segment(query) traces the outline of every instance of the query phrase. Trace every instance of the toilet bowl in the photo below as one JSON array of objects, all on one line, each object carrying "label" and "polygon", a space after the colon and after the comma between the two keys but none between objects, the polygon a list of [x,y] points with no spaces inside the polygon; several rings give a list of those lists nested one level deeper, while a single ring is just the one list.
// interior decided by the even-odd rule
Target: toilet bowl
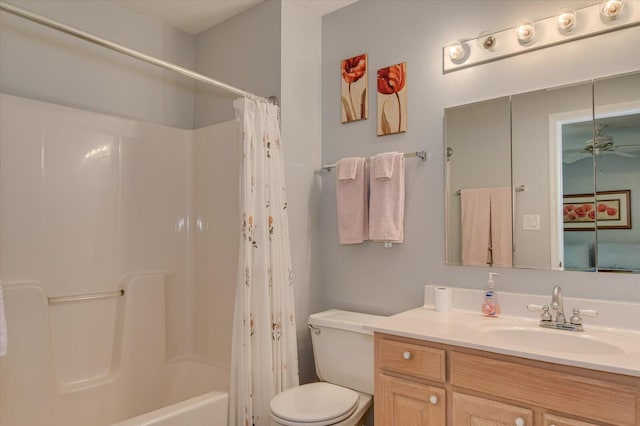
[{"label": "toilet bowl", "polygon": [[372,404],[373,384],[373,336],[371,332],[364,329],[363,325],[378,321],[384,317],[338,310],[330,310],[309,316],[308,324],[311,333],[317,375],[323,381],[302,385],[282,392],[273,398],[270,405],[272,426],[358,426],[363,424],[366,413]]},{"label": "toilet bowl", "polygon": [[284,391],[273,398],[271,404],[271,413],[272,425],[301,426],[356,426],[361,424],[365,413],[372,404],[372,396],[367,394],[324,382],[317,382],[304,385]]}]

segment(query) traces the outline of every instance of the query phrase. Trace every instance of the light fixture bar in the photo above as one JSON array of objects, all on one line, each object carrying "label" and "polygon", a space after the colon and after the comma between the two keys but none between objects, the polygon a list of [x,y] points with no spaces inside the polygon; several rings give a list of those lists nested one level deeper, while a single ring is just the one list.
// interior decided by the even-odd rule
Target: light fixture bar
[{"label": "light fixture bar", "polygon": [[[627,1],[618,15],[613,19],[607,19],[601,16],[601,2],[580,8],[575,10],[575,24],[566,32],[558,31],[557,14],[531,23],[535,26],[536,36],[534,40],[528,43],[521,43],[515,35],[517,27],[510,28],[492,33],[486,33],[476,38],[459,40],[460,43],[470,47],[463,61],[452,61],[449,52],[450,43],[442,48],[443,73],[446,73],[548,47],[609,32],[640,25],[640,1]],[[494,37],[491,48],[482,48],[483,42],[488,37]]]}]

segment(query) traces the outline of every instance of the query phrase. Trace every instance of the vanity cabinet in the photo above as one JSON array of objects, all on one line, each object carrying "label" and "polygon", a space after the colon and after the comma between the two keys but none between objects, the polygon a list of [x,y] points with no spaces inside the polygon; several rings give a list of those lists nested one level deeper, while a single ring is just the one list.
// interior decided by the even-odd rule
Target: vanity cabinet
[{"label": "vanity cabinet", "polygon": [[375,426],[430,426],[434,425],[463,426],[471,425],[560,426],[599,426],[603,425],[640,426],[640,378],[550,363],[546,362],[412,339],[375,332]]}]

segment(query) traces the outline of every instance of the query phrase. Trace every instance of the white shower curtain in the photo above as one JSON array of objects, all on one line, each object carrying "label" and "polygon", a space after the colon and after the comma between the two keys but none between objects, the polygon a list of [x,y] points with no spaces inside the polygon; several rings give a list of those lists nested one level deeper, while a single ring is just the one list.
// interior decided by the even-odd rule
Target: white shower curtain
[{"label": "white shower curtain", "polygon": [[283,166],[277,106],[246,98],[234,100],[237,129],[243,145],[243,167],[241,173],[241,199],[242,229],[233,328],[229,426],[265,426],[270,424],[269,403],[275,394],[299,384],[291,257]]}]

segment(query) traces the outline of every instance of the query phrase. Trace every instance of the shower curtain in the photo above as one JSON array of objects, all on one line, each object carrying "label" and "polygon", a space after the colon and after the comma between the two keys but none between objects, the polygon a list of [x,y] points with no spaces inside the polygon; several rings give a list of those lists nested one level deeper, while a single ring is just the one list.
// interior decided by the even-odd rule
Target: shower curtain
[{"label": "shower curtain", "polygon": [[299,384],[292,273],[286,197],[278,115],[278,107],[258,100],[241,98],[234,101],[238,133],[243,145],[243,164],[240,183],[242,224],[233,328],[229,426],[265,426],[270,424],[269,403],[275,394]]}]

